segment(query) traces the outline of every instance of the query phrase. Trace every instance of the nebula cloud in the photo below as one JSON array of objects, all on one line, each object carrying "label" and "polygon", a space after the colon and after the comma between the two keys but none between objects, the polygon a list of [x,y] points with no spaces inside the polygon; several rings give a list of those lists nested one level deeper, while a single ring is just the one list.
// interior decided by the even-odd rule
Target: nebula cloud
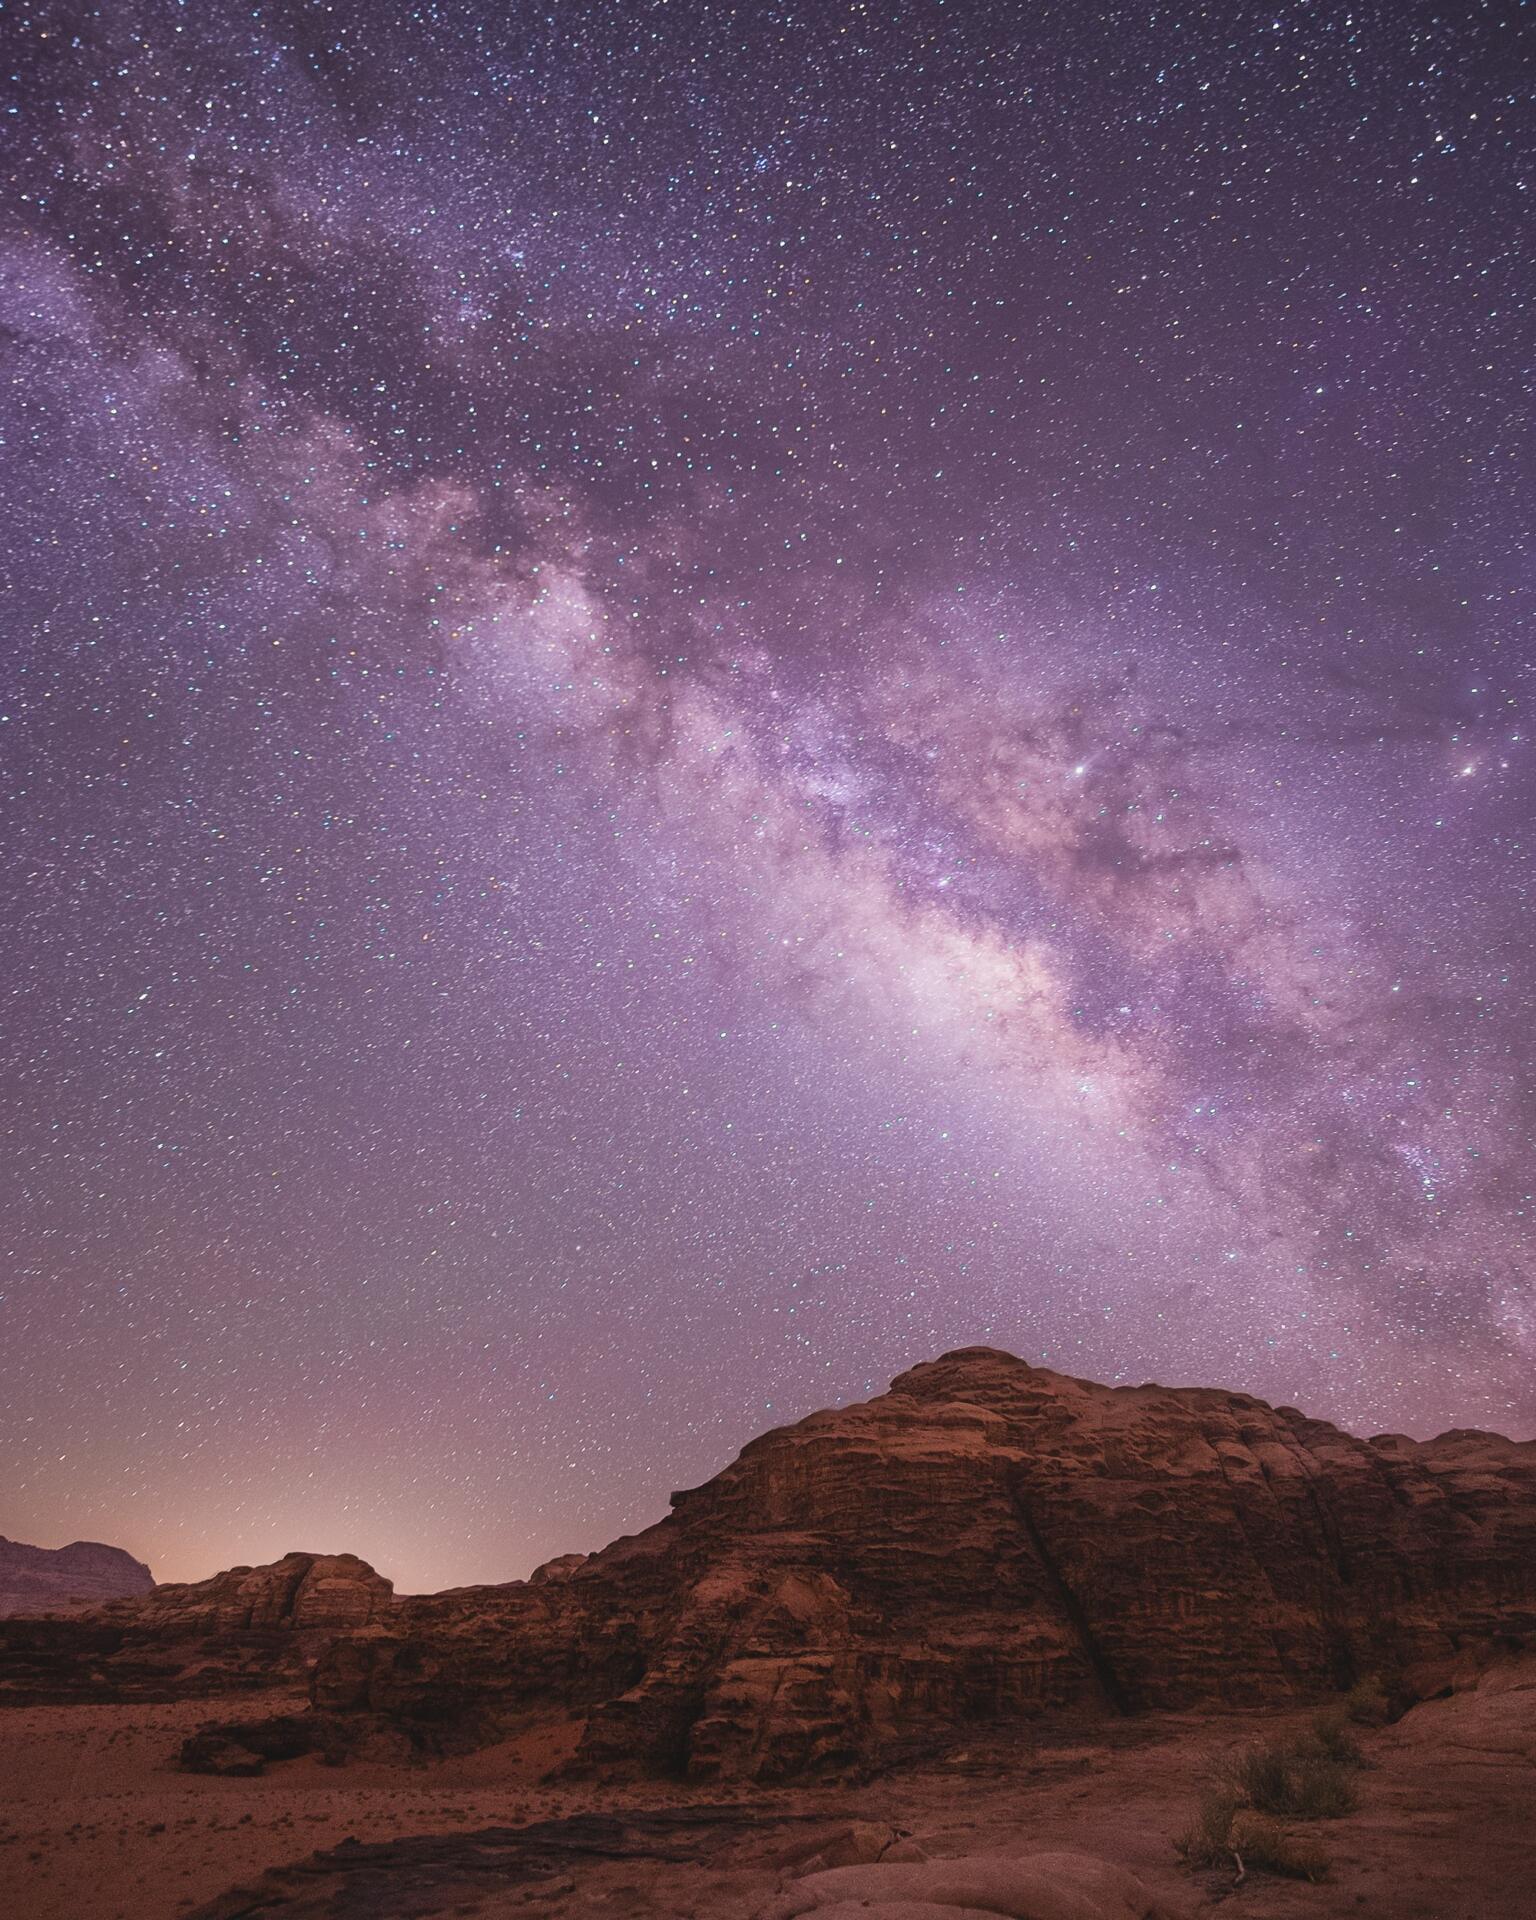
[{"label": "nebula cloud", "polygon": [[123,1534],[168,1574],[315,1543],[356,1548],[420,1585],[510,1574],[633,1524],[761,1425],[866,1390],[931,1351],[984,1339],[1083,1374],[1230,1383],[1364,1428],[1533,1427],[1529,645],[1521,164],[1498,27],[1467,25],[1379,20],[1365,42],[1338,8],[1188,31],[967,7],[785,22],[674,5],[386,20],[373,9],[36,9],[17,36],[15,193],[0,238],[12,643],[5,666],[8,1187],[3,1363],[23,1478],[7,1531]]}]

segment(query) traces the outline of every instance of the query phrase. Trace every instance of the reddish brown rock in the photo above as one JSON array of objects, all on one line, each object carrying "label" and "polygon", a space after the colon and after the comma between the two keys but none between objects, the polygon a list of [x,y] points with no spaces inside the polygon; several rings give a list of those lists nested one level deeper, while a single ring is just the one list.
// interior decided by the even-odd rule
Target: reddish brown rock
[{"label": "reddish brown rock", "polygon": [[590,1556],[576,1552],[551,1559],[537,1567],[529,1577],[529,1582],[533,1584],[570,1579],[585,1564]]},{"label": "reddish brown rock", "polygon": [[1361,1442],[1297,1412],[1222,1391],[1105,1387],[1064,1377],[991,1350],[967,1350],[912,1369],[883,1396],[763,1436],[706,1486],[673,1497],[673,1513],[658,1525],[539,1582],[410,1599],[366,1633],[339,1636],[318,1662],[312,1696],[324,1719],[401,1729],[427,1749],[500,1739],[531,1717],[564,1710],[585,1719],[579,1763],[711,1777],[785,1778],[844,1770],[983,1723],[1069,1706],[1113,1714],[1151,1707],[1304,1699],[1368,1672],[1398,1673],[1473,1645],[1520,1646],[1536,1633],[1536,1445],[1479,1434]]},{"label": "reddish brown rock", "polygon": [[352,1629],[364,1627],[393,1605],[393,1585],[357,1556],[292,1552],[277,1562],[258,1567],[235,1567],[199,1583],[161,1585],[137,1616],[142,1620],[212,1632],[252,1629]]},{"label": "reddish brown rock", "polygon": [[1010,1920],[1154,1920],[1183,1920],[1182,1912],[1157,1899],[1135,1875],[1101,1858],[1074,1852],[1042,1852],[1025,1856],[981,1855],[917,1864],[880,1862],[834,1868],[804,1876],[764,1911],[759,1920],[798,1920],[819,1913],[829,1920]]},{"label": "reddish brown rock", "polygon": [[57,1550],[40,1548],[0,1537],[0,1615],[72,1611],[120,1598],[149,1594],[155,1585],[151,1570],[122,1549],[100,1543],[78,1541]]},{"label": "reddish brown rock", "polygon": [[0,1704],[33,1704],[85,1700],[164,1700],[265,1687],[301,1679],[329,1639],[339,1632],[366,1629],[394,1606],[392,1584],[355,1556],[292,1553],[269,1566],[231,1569],[200,1583],[161,1585],[142,1597],[97,1607],[66,1618],[0,1619]]},{"label": "reddish brown rock", "polygon": [[579,1725],[578,1768],[778,1780],[844,1772],[1053,1709],[1113,1716],[1150,1708],[1304,1700],[1374,1672],[1411,1698],[1416,1676],[1460,1670],[1536,1641],[1536,1444],[1458,1432],[1421,1445],[1394,1435],[1364,1442],[1288,1409],[1218,1390],[1096,1386],[976,1348],[910,1370],[879,1398],[764,1435],[705,1486],[674,1496],[668,1519],[585,1559],[567,1555],[527,1582],[390,1601],[388,1586],[359,1562],[300,1555],[72,1622],[0,1623],[0,1696],[24,1697],[39,1656],[8,1636],[18,1626],[84,1635],[68,1649],[52,1642],[49,1698],[85,1697],[97,1685],[170,1686],[176,1660],[204,1692],[255,1684],[313,1661],[311,1712],[217,1734],[259,1756],[463,1750],[562,1720]]}]

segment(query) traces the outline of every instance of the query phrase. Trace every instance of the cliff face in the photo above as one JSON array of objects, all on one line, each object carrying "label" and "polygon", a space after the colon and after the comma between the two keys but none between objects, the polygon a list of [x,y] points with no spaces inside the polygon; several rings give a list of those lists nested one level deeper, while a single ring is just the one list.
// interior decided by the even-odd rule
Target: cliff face
[{"label": "cliff face", "polygon": [[363,1627],[393,1604],[393,1585],[360,1558],[349,1554],[323,1555],[293,1552],[274,1563],[254,1568],[237,1567],[196,1583],[162,1585],[135,1617],[143,1624],[171,1631],[214,1633],[247,1630],[331,1630]]},{"label": "cliff face", "polygon": [[74,1609],[124,1597],[148,1594],[155,1585],[150,1569],[121,1549],[95,1542],[76,1542],[54,1551],[0,1538],[0,1615],[31,1614]]},{"label": "cliff face", "polygon": [[365,1628],[393,1607],[392,1585],[356,1556],[293,1553],[266,1567],[231,1569],[200,1583],[161,1585],[141,1597],[114,1601],[59,1619],[17,1617],[0,1621],[0,1704],[141,1699],[165,1700],[271,1686],[289,1678],[297,1684],[327,1638],[339,1631]]},{"label": "cliff face", "polygon": [[855,1768],[964,1731],[1064,1706],[1109,1715],[1156,1707],[1300,1700],[1373,1672],[1390,1675],[1536,1642],[1536,1445],[1475,1433],[1359,1441],[1295,1411],[1220,1391],[1100,1387],[978,1348],[914,1368],[871,1403],[819,1414],[759,1438],[707,1485],[675,1496],[667,1519],[590,1557],[566,1556],[525,1582],[394,1601],[388,1582],[353,1557],[301,1554],[63,1620],[0,1620],[0,1699],[169,1698],[261,1687],[311,1671],[309,1713],[199,1735],[186,1763],[244,1772],[299,1752],[399,1754],[488,1744],[538,1719],[578,1724],[577,1766],[731,1778],[788,1779]]},{"label": "cliff face", "polygon": [[1111,1714],[1144,1707],[1288,1700],[1483,1644],[1516,1645],[1536,1634],[1536,1445],[1463,1432],[1421,1445],[1395,1436],[1362,1442],[1296,1412],[1220,1391],[1105,1387],[1064,1377],[990,1350],[966,1350],[911,1370],[882,1397],[762,1436],[706,1486],[673,1497],[673,1514],[645,1533],[529,1583],[410,1599],[365,1633],[337,1636],[319,1658],[312,1695],[333,1747],[349,1727],[394,1730],[429,1748],[497,1739],[529,1714],[565,1710],[585,1718],[580,1761],[708,1777],[785,1778],[853,1766],[968,1725],[1075,1703]]}]

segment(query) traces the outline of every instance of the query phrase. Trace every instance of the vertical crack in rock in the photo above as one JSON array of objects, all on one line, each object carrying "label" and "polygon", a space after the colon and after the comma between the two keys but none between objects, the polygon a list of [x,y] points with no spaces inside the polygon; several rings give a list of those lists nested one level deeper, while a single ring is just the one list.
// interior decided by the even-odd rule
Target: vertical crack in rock
[{"label": "vertical crack in rock", "polygon": [[1010,1484],[1011,1497],[1027,1536],[1045,1574],[1049,1587],[1069,1622],[1106,1699],[1117,1712],[1127,1716],[1132,1710],[1132,1705],[1107,1655],[1098,1641],[1085,1609],[1065,1577],[1047,1544],[1032,1509],[1022,1479],[1015,1474]]}]

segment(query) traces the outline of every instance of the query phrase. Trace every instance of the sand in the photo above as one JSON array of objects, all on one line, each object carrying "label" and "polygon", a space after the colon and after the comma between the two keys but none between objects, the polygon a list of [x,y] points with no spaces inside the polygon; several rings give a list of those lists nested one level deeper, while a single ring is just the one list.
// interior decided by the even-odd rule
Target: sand
[{"label": "sand", "polygon": [[[1224,1910],[1259,1920],[1529,1920],[1536,1907],[1536,1688],[1527,1679],[1425,1705],[1394,1727],[1362,1736],[1368,1759],[1357,1813],[1313,1828],[1334,1856],[1329,1879],[1316,1885],[1253,1874],[1234,1892],[1229,1872],[1191,1873],[1176,1859],[1171,1838],[1186,1822],[1207,1756],[1225,1745],[1306,1724],[1301,1713],[1155,1715],[1092,1731],[979,1741],[947,1760],[903,1769],[865,1785],[779,1793],[540,1784],[571,1730],[539,1728],[518,1742],[464,1759],[409,1769],[297,1762],[248,1781],[180,1774],[173,1763],[181,1738],[218,1713],[208,1704],[10,1709],[0,1715],[0,1913],[18,1920],[160,1920],[189,1913],[231,1887],[353,1840],[370,1843],[423,1834],[458,1837],[435,1850],[411,1898],[418,1912],[574,1920],[751,1920],[781,1882],[784,1860],[820,1825],[862,1818],[916,1835],[929,1855],[1076,1848],[1116,1861],[1193,1914]],[[714,1805],[726,1812],[666,1846],[678,1859],[581,1857],[538,1880],[504,1877],[464,1836],[583,1812]],[[298,1882],[265,1882],[271,1913],[391,1912],[388,1888],[359,1902],[355,1871],[343,1860]],[[292,1709],[290,1695],[241,1703],[251,1714]]]}]

